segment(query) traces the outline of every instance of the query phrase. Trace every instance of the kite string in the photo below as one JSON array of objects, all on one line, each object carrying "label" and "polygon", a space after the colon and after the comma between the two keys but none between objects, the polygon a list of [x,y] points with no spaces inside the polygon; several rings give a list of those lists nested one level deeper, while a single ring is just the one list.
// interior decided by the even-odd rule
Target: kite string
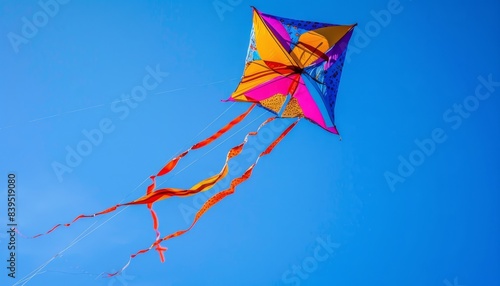
[{"label": "kite string", "polygon": [[[63,249],[54,255],[45,262],[40,265],[40,266],[36,268],[27,275],[16,282],[13,286],[20,285],[24,285],[27,283],[37,275],[43,273],[42,270],[55,259],[60,256],[69,249],[89,235],[91,234],[101,227],[116,216],[129,207],[127,206],[97,226],[93,229],[91,229],[97,222],[94,223],[86,229],[79,235],[69,244]],[[97,277],[101,277],[100,273]],[[87,233],[84,235],[82,234]]]},{"label": "kite string", "polygon": [[[37,275],[41,273],[42,270],[56,258],[67,250],[86,237],[120,213],[125,210],[129,206],[127,206],[121,210],[105,221],[94,229],[90,231],[89,230],[95,223],[81,233],[65,248],[52,257],[47,261],[34,270],[29,274],[17,283],[21,283],[23,279],[27,282]],[[193,141],[197,137],[205,130],[207,129],[234,106],[234,103],[223,112],[211,122],[192,139],[190,140]],[[120,203],[124,201],[130,194],[134,192],[150,178],[146,178],[128,194],[123,197]],[[205,153],[205,155],[212,151],[215,148],[212,148],[209,152]],[[157,238],[159,237],[159,233],[157,233]],[[50,232],[54,230],[54,228],[49,231]],[[85,233],[88,231],[87,235]],[[91,216],[94,217],[95,215]]]},{"label": "kite string", "polygon": [[[156,175],[151,176],[152,184],[147,187],[146,191],[146,195],[136,200],[124,204],[120,203],[101,211],[91,214],[81,214],[74,218],[71,222],[62,224],[60,222],[44,233],[39,233],[31,238],[36,238],[50,233],[61,227],[69,227],[77,221],[83,218],[91,218],[109,213],[114,211],[118,208],[126,205],[137,204],[146,204],[151,213],[153,221],[153,225],[158,237],[159,235],[157,230],[158,220],[155,213],[152,209],[152,204],[148,203],[164,198],[165,196],[155,192],[156,177],[162,176],[168,173],[175,168],[180,159],[184,157],[191,150],[202,148],[212,143],[226,132],[242,121],[252,110],[256,104],[252,104],[252,106],[245,112],[237,117],[211,136],[204,140],[197,143],[187,150],[167,163]],[[177,191],[170,187],[168,196],[177,196],[185,191],[179,190]],[[158,198],[157,199],[148,197],[150,194]],[[134,190],[143,184],[141,182]]]},{"label": "kite string", "polygon": [[[52,257],[44,263],[31,272],[26,276],[13,285],[18,285],[24,281],[23,285],[30,281],[34,277],[39,274],[42,270],[56,258],[83,239],[126,209],[129,206],[127,206],[121,210],[92,230],[88,230],[93,227],[94,223],[81,233],[65,248]],[[103,106],[106,104],[99,104],[93,106],[81,108],[53,115],[30,120],[27,122],[33,122],[75,112],[91,109]],[[195,139],[212,125],[220,118],[231,109],[235,105],[233,103],[213,120],[195,136],[190,140],[191,142]],[[150,177],[146,177],[143,181],[130,192],[123,197],[119,203],[123,202],[128,196],[134,192],[147,181]],[[1,127],[0,130],[15,126],[20,124],[13,124],[9,126]],[[223,81],[219,81],[207,84],[205,85],[210,85],[228,81],[227,80]],[[167,93],[165,92],[160,92],[155,94]],[[89,231],[86,235],[82,235],[88,231]],[[172,159],[175,155],[175,154],[171,156]],[[181,148],[177,153],[180,152]]]},{"label": "kite string", "polygon": [[[108,219],[92,230],[87,231],[94,225],[92,225],[84,231],[71,243],[65,248],[52,257],[46,262],[32,272],[33,274],[28,278],[26,282],[30,280],[34,277],[53,260],[80,241],[95,231],[103,225],[126,209],[129,206],[120,204],[105,210],[97,214],[105,214],[111,211],[113,211],[119,206],[125,206],[125,207]],[[260,126],[257,131],[263,126],[276,118],[272,117],[268,119]],[[155,245],[157,249],[163,251],[167,248],[161,248],[157,242]],[[78,219],[82,217],[95,217],[96,214],[92,215],[86,216],[80,216],[76,218]],[[134,191],[140,187],[147,179],[147,178],[133,190]],[[262,116],[263,114],[261,115],[248,124],[247,126]],[[205,155],[207,154],[217,147],[216,146],[204,154]],[[246,135],[244,142],[246,143],[249,135]],[[251,132],[250,135],[256,135],[256,132]],[[48,233],[52,232],[56,228],[52,228]],[[88,231],[89,232],[84,235],[82,234]],[[69,226],[69,224],[64,224],[65,226]],[[244,127],[237,131],[241,131]],[[55,227],[61,226],[60,224]],[[219,145],[223,143],[222,141]],[[120,273],[123,269],[119,271]],[[231,135],[234,136],[235,134]],[[228,140],[229,138],[225,139]]]},{"label": "kite string", "polygon": [[[300,118],[289,126],[258,156],[253,164],[245,171],[243,175],[232,180],[229,188],[222,191],[214,195],[208,199],[197,213],[191,225],[186,229],[175,232],[157,240],[148,248],[140,250],[130,256],[128,261],[119,271],[112,273],[107,273],[104,277],[112,277],[121,273],[130,265],[132,259],[139,255],[150,251],[153,247],[158,248],[158,245],[162,242],[184,234],[193,228],[197,221],[212,207],[221,201],[226,197],[234,193],[237,186],[250,178],[254,168],[258,163],[260,158],[271,153],[272,151],[293,128],[300,120]],[[167,249],[162,247],[162,249]]]},{"label": "kite string", "polygon": [[[24,285],[37,275],[42,273],[40,272],[55,259],[60,256],[66,251],[75,245],[80,241],[89,235],[108,222],[113,218],[125,210],[129,206],[125,206],[124,208],[90,231],[89,229],[98,222],[95,222],[90,226],[79,234],[70,244],[47,260],[47,261],[43,263],[32,271],[27,275],[16,282],[13,286],[21,284]],[[145,179],[145,180],[135,187],[133,191],[137,190],[148,178]],[[82,235],[87,232],[88,234]],[[96,277],[98,277],[102,274],[100,274]],[[120,200],[123,201],[124,199]]]},{"label": "kite string", "polygon": [[[66,251],[75,245],[80,241],[89,235],[116,216],[129,207],[127,206],[121,210],[92,230],[88,230],[98,222],[95,222],[86,229],[79,234],[70,244],[47,260],[47,261],[43,263],[28,274],[16,282],[13,286],[22,284],[24,285],[37,275],[42,273],[40,272],[55,259],[60,256]],[[140,183],[140,184],[135,187],[133,191],[139,188],[148,178],[147,178]],[[16,232],[21,233],[17,230],[16,228]],[[126,198],[124,197],[120,202]],[[84,235],[87,231],[88,233]]]},{"label": "kite string", "polygon": [[[15,284],[16,286],[24,280],[27,280],[23,285],[37,275],[49,264],[56,258],[83,239],[92,233],[103,225],[126,209],[129,206],[127,206],[121,210],[92,230],[89,231],[90,227],[91,229],[95,223],[81,233],[65,248],[52,257],[47,261],[34,270],[29,274]],[[233,107],[235,103],[233,103],[213,120],[194,137],[189,141],[193,141],[195,139],[212,125]],[[130,192],[121,199],[120,203],[124,201],[128,196],[134,192],[147,181],[150,177],[147,177],[138,185]],[[216,148],[212,148],[211,150],[204,154],[204,156],[213,150]],[[89,108],[79,109],[82,110]],[[173,175],[176,176],[178,173]],[[84,233],[89,232],[86,234]]]}]

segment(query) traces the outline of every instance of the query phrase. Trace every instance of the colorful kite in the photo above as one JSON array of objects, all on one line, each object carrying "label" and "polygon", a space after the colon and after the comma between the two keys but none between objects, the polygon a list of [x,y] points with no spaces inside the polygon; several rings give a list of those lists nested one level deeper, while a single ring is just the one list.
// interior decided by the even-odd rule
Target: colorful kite
[{"label": "colorful kite", "polygon": [[[161,243],[188,232],[209,209],[226,197],[234,193],[237,186],[248,179],[260,158],[270,153],[275,147],[291,130],[301,118],[305,118],[332,133],[338,134],[334,121],[334,108],[343,65],[349,40],[355,25],[336,25],[316,22],[296,20],[265,14],[253,8],[253,24],[243,77],[237,88],[227,101],[244,102],[252,103],[248,110],[234,119],[210,137],[197,143],[170,161],[156,174],[151,177],[152,182],[147,188],[145,195],[133,201],[117,205],[91,215],[79,215],[70,223],[57,225],[45,233],[34,236],[37,237],[50,233],[61,226],[68,226],[82,218],[94,217],[112,212],[121,206],[146,205],[151,213],[156,238],[150,246],[131,255],[127,264],[119,271],[107,275],[112,276],[121,273],[129,264],[134,257],[154,249],[159,253],[161,261],[164,262],[164,253],[167,249]],[[172,197],[182,197],[191,196],[208,190],[227,176],[229,171],[228,162],[241,153],[250,136],[255,136],[261,128],[277,118],[296,118],[256,159],[241,176],[233,179],[228,188],[214,195],[205,202],[188,228],[162,237],[159,231],[159,221],[152,204]],[[203,180],[188,189],[170,188],[156,188],[156,178],[169,174],[189,152],[209,145],[242,121],[256,105],[264,108],[276,114],[263,122],[256,131],[248,133],[240,144],[230,149],[227,154],[225,163],[219,173]]]}]

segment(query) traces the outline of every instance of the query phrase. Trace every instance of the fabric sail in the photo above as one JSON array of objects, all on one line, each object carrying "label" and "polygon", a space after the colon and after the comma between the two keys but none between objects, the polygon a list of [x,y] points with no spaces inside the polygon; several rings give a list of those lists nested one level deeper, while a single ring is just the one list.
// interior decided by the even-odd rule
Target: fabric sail
[{"label": "fabric sail", "polygon": [[253,7],[253,26],[243,76],[238,86],[227,101],[254,102],[281,117],[303,117],[332,133],[339,134],[335,124],[334,112],[336,99],[348,44],[356,24],[350,25],[339,25],[290,19],[263,13]]}]

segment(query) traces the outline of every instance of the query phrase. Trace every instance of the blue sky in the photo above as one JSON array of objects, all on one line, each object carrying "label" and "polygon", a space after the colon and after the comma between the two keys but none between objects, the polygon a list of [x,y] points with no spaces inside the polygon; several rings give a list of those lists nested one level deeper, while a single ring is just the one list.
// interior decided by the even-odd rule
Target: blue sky
[{"label": "blue sky", "polygon": [[[251,24],[251,4],[267,13],[293,18],[343,24],[358,23],[343,73],[336,108],[336,122],[343,140],[306,121],[302,121],[271,154],[261,160],[251,179],[240,186],[234,194],[208,212],[190,233],[167,242],[166,262],[162,264],[154,252],[137,257],[121,277],[100,280],[99,273],[119,270],[134,251],[149,246],[154,238],[149,212],[144,206],[130,207],[117,214],[86,220],[38,239],[16,238],[16,279],[9,278],[6,268],[1,266],[0,285],[59,285],[227,285],[500,285],[499,181],[500,75],[500,4],[496,1],[420,1],[416,0],[290,1],[271,4],[267,1],[102,1],[1,1],[0,82],[2,100],[0,106],[0,175],[5,190],[10,172],[16,175],[16,221],[21,232],[32,236],[83,213],[90,214],[120,202],[135,199],[144,193],[148,176],[158,171],[168,159],[210,134],[247,108],[246,104],[221,103],[235,89],[242,72]],[[227,151],[271,114],[258,108],[233,132],[205,150],[191,153],[170,176],[160,181],[162,186],[185,187],[219,171]],[[187,227],[193,211],[206,197],[201,195],[194,198],[172,199],[155,204],[163,235]],[[248,151],[234,166],[233,178],[289,121],[281,120],[264,129],[261,136],[248,142]],[[7,260],[7,196],[4,190],[0,204],[3,231],[0,237],[0,261]],[[126,100],[134,89],[141,87],[149,74],[149,89],[140,100]],[[71,150],[88,147],[81,159],[69,158]],[[54,171],[57,164],[66,165],[65,171]],[[84,134],[97,134],[92,144]],[[228,186],[227,180],[214,190]]]}]

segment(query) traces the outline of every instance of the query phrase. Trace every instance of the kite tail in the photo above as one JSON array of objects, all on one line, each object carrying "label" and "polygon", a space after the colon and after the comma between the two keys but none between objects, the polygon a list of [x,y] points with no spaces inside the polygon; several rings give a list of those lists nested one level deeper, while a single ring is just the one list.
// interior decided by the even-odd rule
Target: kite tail
[{"label": "kite tail", "polygon": [[46,235],[52,232],[61,226],[68,227],[77,221],[83,218],[88,218],[95,217],[97,216],[106,214],[114,211],[118,208],[125,205],[126,204],[118,204],[116,205],[99,212],[95,213],[91,215],[86,215],[82,214],[73,219],[70,223],[60,224],[58,224],[51,228],[51,229],[44,233],[38,234],[34,236],[27,238],[36,238],[41,236]]},{"label": "kite tail", "polygon": [[232,180],[229,188],[222,191],[214,195],[207,200],[196,214],[190,226],[186,229],[177,231],[162,238],[156,241],[148,248],[140,250],[130,256],[128,262],[117,272],[105,274],[105,276],[109,278],[119,274],[125,270],[130,264],[132,259],[141,254],[146,253],[152,249],[157,247],[162,242],[182,235],[191,230],[198,221],[208,210],[228,196],[234,193],[237,186],[251,177],[254,168],[257,164],[260,158],[271,153],[276,146],[292,129],[296,125],[300,119],[300,118],[283,131],[281,135],[277,138],[259,155],[254,163],[245,171],[243,175]]},{"label": "kite tail", "polygon": [[[156,236],[156,240],[160,240],[159,223],[157,215],[152,207],[154,203],[160,200],[175,196],[178,197],[184,197],[193,195],[208,190],[228,175],[229,171],[229,161],[240,154],[245,144],[247,143],[250,136],[256,136],[261,128],[276,118],[277,117],[271,117],[266,120],[260,125],[256,131],[247,133],[242,143],[231,148],[227,154],[225,162],[220,172],[217,174],[199,182],[187,190],[182,190],[170,188],[167,188],[155,190],[155,183],[154,179],[152,183],[147,189],[146,195],[130,203],[126,203],[127,205],[140,204],[146,204],[151,214],[153,222],[153,226]],[[168,250],[157,243],[156,249],[160,256],[160,260],[164,263],[164,257],[163,252]]]},{"label": "kite tail", "polygon": [[[249,114],[256,104],[255,103],[250,106],[248,110],[236,117],[231,121],[215,133],[209,137],[195,144],[185,151],[179,155],[169,161],[157,174],[150,177],[152,181],[151,185],[147,187],[146,196],[148,195],[155,189],[156,181],[155,182],[156,177],[164,176],[175,168],[180,160],[188,154],[192,150],[198,149],[204,147],[208,145],[217,139],[235,126],[239,123]],[[153,222],[153,227],[155,231],[157,240],[160,236],[158,228],[159,224],[157,216],[155,212],[152,207],[153,203],[148,203],[147,206],[151,214]],[[160,247],[158,247],[158,251],[163,262],[163,254],[162,254],[164,250]]]},{"label": "kite tail", "polygon": [[[149,185],[146,191],[146,196],[150,195],[154,190],[156,185],[155,180],[156,177],[162,176],[168,173],[174,169],[179,161],[181,159],[188,154],[190,150],[198,149],[210,144],[243,120],[251,111],[255,106],[257,104],[252,104],[246,111],[235,118],[211,136],[197,143],[179,155],[168,162],[157,174],[150,177],[152,181],[151,185]],[[50,233],[62,226],[68,227],[77,221],[83,218],[89,218],[109,213],[116,210],[120,206],[130,205],[136,203],[130,202],[129,203],[119,204],[100,212],[90,215],[85,215],[83,214],[78,216],[69,223],[63,224],[57,224],[48,231],[28,238],[36,238]],[[153,221],[153,227],[156,231],[157,239],[161,236],[158,230],[158,219],[152,207],[152,203],[146,203],[149,210],[150,210]],[[25,237],[20,231],[16,229],[17,233]]]}]

